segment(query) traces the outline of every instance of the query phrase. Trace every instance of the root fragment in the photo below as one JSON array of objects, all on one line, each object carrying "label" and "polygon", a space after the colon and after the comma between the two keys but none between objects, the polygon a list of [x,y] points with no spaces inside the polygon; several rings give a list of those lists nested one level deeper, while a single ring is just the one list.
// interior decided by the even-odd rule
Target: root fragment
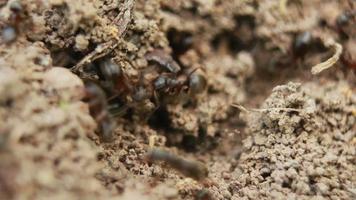
[{"label": "root fragment", "polygon": [[318,74],[323,71],[333,66],[340,58],[342,51],[342,46],[338,43],[336,42],[332,39],[326,39],[328,40],[323,40],[324,42],[325,47],[330,48],[332,48],[334,52],[333,56],[328,59],[327,60],[312,67],[311,72],[314,75]]},{"label": "root fragment", "polygon": [[273,108],[261,109],[247,108],[239,104],[238,104],[235,103],[230,106],[234,107],[240,109],[240,110],[248,113],[251,112],[260,112],[277,111],[285,111],[289,112],[288,111],[300,112],[304,109],[287,108]]}]

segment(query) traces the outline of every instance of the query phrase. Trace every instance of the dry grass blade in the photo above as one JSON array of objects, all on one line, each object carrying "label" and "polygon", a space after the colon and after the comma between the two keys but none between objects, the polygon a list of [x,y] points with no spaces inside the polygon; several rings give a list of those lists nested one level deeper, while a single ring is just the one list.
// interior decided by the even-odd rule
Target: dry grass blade
[{"label": "dry grass blade", "polygon": [[334,49],[334,55],[324,62],[318,64],[312,67],[311,72],[314,75],[318,74],[323,71],[333,66],[339,59],[341,55],[343,47],[338,43],[331,39],[327,39],[329,40],[324,40],[324,43],[325,47]]}]

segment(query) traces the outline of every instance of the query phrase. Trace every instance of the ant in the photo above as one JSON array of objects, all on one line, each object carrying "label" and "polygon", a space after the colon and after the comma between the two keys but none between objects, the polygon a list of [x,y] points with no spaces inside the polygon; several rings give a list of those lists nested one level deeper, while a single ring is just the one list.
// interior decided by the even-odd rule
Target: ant
[{"label": "ant", "polygon": [[[195,95],[204,91],[207,84],[205,77],[201,74],[196,72],[198,69],[193,70],[188,73],[183,73],[178,63],[173,60],[173,58],[166,54],[161,50],[155,50],[145,55],[149,63],[156,64],[160,66],[157,71],[157,66],[150,66],[146,69],[140,72],[138,78],[128,78],[123,69],[110,58],[106,58],[102,59],[96,64],[99,80],[95,80],[96,84],[91,81],[86,84],[87,96],[86,100],[89,104],[91,114],[99,124],[103,137],[106,141],[110,140],[114,126],[113,117],[121,116],[130,108],[140,111],[141,108],[149,109],[151,113],[159,107],[163,102],[172,102],[170,101],[164,101],[171,99],[176,100],[180,100],[179,95],[184,94]],[[154,105],[150,107],[147,105]]]},{"label": "ant", "polygon": [[187,74],[178,74],[182,70],[177,63],[169,56],[165,55],[162,50],[156,50],[145,55],[147,61],[156,63],[164,68],[168,72],[162,73],[154,80],[153,85],[155,90],[168,94],[172,96],[177,95],[182,92],[186,92],[190,91],[193,95],[201,93],[206,88],[207,82],[205,78],[202,74],[195,73],[199,68],[194,69]]},{"label": "ant", "polygon": [[172,57],[168,55],[162,50],[156,49],[158,50],[155,50],[146,54],[145,57],[149,62],[155,62],[157,63],[168,71],[168,72],[176,74],[180,71],[181,71],[181,69],[177,62],[173,60],[173,58]]},{"label": "ant", "polygon": [[355,29],[353,24],[355,23],[356,17],[356,11],[345,11],[338,16],[335,22],[337,31],[340,33],[343,38],[350,38],[354,36],[355,34]]},{"label": "ant", "polygon": [[[99,63],[99,74],[101,78],[100,85],[107,91],[108,95],[107,99],[113,115],[117,116],[121,116],[129,107],[134,107],[134,104],[142,102],[150,97],[152,92],[148,91],[150,89],[139,83],[143,80],[136,80],[132,79],[130,80],[125,74],[119,65],[118,65],[110,59],[105,59]],[[118,108],[119,104],[118,103],[124,104],[123,108]]]},{"label": "ant", "polygon": [[209,173],[207,168],[203,163],[196,161],[187,160],[170,153],[162,150],[156,149],[152,149],[147,153],[146,158],[148,161],[153,162],[157,162],[162,161],[171,167],[180,172],[184,175],[188,177],[192,178],[198,181],[202,181],[208,177],[208,173]]},{"label": "ant", "polygon": [[16,1],[12,1],[9,6],[9,8],[11,12],[11,14],[9,18],[9,24],[4,27],[1,34],[1,39],[7,44],[12,43],[17,37],[19,30],[19,26],[22,20],[25,18],[24,13],[24,9],[21,3],[21,1],[17,0]]},{"label": "ant", "polygon": [[104,59],[99,65],[99,72],[103,80],[104,87],[111,93],[109,99],[113,99],[118,96],[129,96],[135,102],[141,102],[147,99],[153,99],[158,105],[157,101],[158,97],[171,96],[176,96],[183,92],[188,93],[188,90],[192,96],[193,95],[203,92],[207,84],[205,77],[201,74],[195,72],[199,69],[195,69],[188,73],[179,73],[182,71],[179,65],[171,57],[167,55],[161,50],[155,50],[145,55],[147,61],[160,65],[165,72],[159,72],[152,76],[153,72],[150,77],[146,78],[146,74],[152,71],[155,68],[150,67],[140,74],[138,80],[130,80],[124,73],[120,66],[108,59]]},{"label": "ant", "polygon": [[344,64],[346,66],[352,69],[356,70],[356,49],[355,45],[356,39],[351,39],[344,44],[344,49],[342,55],[341,60]]},{"label": "ant", "polygon": [[99,131],[100,131],[103,141],[108,142],[112,139],[115,126],[115,122],[113,120],[111,115],[108,111],[107,99],[105,94],[106,93],[102,90],[103,89],[93,82],[89,81],[88,80],[85,84],[85,96],[84,101],[88,103],[91,116],[93,116],[99,127]]},{"label": "ant", "polygon": [[107,89],[112,90],[109,92],[113,93],[118,94],[130,92],[132,88],[126,76],[123,72],[120,66],[119,66],[110,59],[105,59],[99,63],[99,74],[101,75],[103,80],[102,83]]},{"label": "ant", "polygon": [[296,37],[293,44],[293,52],[296,57],[301,57],[303,58],[307,52],[307,50],[311,48],[313,41],[314,43],[314,39],[311,33],[312,32],[306,31],[305,32],[299,33]]},{"label": "ant", "polygon": [[203,75],[194,73],[199,69],[197,68],[193,70],[186,76],[188,77],[181,78],[173,76],[173,77],[168,74],[162,74],[156,78],[153,84],[156,91],[165,91],[163,92],[169,94],[173,95],[178,93],[182,91],[185,91],[190,90],[192,94],[197,94],[202,92],[205,88],[207,84],[207,83]]}]

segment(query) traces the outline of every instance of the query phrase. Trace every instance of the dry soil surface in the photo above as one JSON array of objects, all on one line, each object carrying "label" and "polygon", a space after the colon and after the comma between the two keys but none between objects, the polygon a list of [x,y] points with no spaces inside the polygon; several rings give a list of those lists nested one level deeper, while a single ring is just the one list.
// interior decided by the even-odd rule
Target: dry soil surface
[{"label": "dry soil surface", "polygon": [[[150,199],[154,200],[187,199],[205,200],[212,199],[356,199],[356,67],[355,39],[356,3],[351,0],[330,1],[310,0],[289,1],[285,0],[101,0],[0,0],[0,199]],[[198,180],[185,176],[183,172],[193,173],[190,168],[173,166],[147,159],[147,153],[152,149],[169,152],[171,156],[202,162],[210,174]],[[88,81],[99,84],[106,96],[97,96],[99,108],[88,102]],[[315,75],[311,74],[311,67],[328,60],[331,67]],[[157,80],[162,77],[172,85],[161,90],[156,87]],[[102,69],[119,68],[118,76],[106,76]]]}]

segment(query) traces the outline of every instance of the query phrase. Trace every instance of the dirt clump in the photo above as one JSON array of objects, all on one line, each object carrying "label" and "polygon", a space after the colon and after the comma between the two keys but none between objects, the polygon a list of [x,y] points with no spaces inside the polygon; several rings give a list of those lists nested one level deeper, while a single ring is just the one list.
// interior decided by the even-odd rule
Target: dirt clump
[{"label": "dirt clump", "polygon": [[[302,85],[294,83],[290,83],[274,88],[271,94],[263,104],[261,113],[252,113],[250,127],[251,135],[243,142],[247,152],[242,154],[239,167],[243,172],[232,186],[238,197],[253,198],[278,198],[308,199],[312,196],[320,199],[331,198],[354,199],[356,194],[354,187],[356,170],[355,165],[355,113],[355,96],[348,84],[343,82],[321,84],[315,83],[307,83]],[[294,110],[285,110],[287,107]]]},{"label": "dirt clump", "polygon": [[[84,88],[83,84],[80,79],[72,74],[69,70],[62,68],[52,68],[38,64],[34,58],[46,58],[41,45],[27,44],[27,46],[21,45],[21,49],[15,45],[8,49],[10,53],[1,62],[1,82],[0,86],[1,96],[1,137],[6,139],[0,154],[2,162],[1,167],[1,180],[6,190],[4,194],[17,199],[42,198],[50,197],[55,198],[77,198],[85,196],[91,199],[99,195],[103,189],[100,183],[94,176],[100,168],[100,164],[96,162],[97,149],[90,142],[86,135],[92,133],[96,125],[88,113],[87,106],[79,100],[83,97],[78,96]],[[27,63],[26,68],[22,68],[22,62]],[[61,77],[56,73],[61,71]]]}]

